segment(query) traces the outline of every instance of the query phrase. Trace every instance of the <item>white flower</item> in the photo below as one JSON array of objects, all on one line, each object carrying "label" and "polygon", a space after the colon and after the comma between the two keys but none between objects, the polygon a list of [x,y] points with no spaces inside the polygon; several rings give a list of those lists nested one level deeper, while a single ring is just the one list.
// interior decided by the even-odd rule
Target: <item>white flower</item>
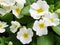
[{"label": "white flower", "polygon": [[4,22],[1,22],[0,20],[0,33],[6,32],[5,31],[5,27],[9,26]]},{"label": "white flower", "polygon": [[40,36],[45,35],[47,35],[48,34],[47,27],[48,26],[46,21],[44,20],[38,20],[40,21],[36,20],[34,23],[33,28],[34,31],[36,31],[36,35]]},{"label": "white flower", "polygon": [[19,29],[17,28],[21,27],[20,23],[16,21],[11,21],[12,26],[11,24],[10,29],[10,30],[13,34],[14,33]]},{"label": "white flower", "polygon": [[47,1],[38,0],[37,2],[32,4],[29,11],[30,11],[31,17],[35,18],[33,19],[38,19],[43,15],[44,15],[45,12],[49,10],[49,5],[45,2]]},{"label": "white flower", "polygon": [[23,9],[25,2],[26,4],[26,0],[14,0],[17,2],[16,5],[13,6],[12,11],[14,15],[18,18],[20,18],[24,16],[20,14],[21,12],[22,7]]},{"label": "white flower", "polygon": [[13,14],[18,18],[24,17],[20,14],[21,12],[22,6],[21,8],[18,4],[17,6],[13,6],[12,9]]},{"label": "white flower", "polygon": [[11,11],[11,7],[15,4],[15,1],[13,0],[6,0],[8,1],[4,0],[0,0],[0,4],[1,6],[0,11],[0,15],[1,13],[3,17],[6,13],[7,13]]},{"label": "white flower", "polygon": [[19,7],[23,8],[25,3],[26,3],[26,0],[14,0],[21,6]]},{"label": "white flower", "polygon": [[0,13],[3,17],[7,12],[8,14],[11,10],[11,8],[9,7],[2,7],[4,8],[0,8]]},{"label": "white flower", "polygon": [[59,23],[58,15],[54,13],[47,12],[46,14],[45,12],[45,18],[44,16],[45,20],[49,23],[49,26],[57,26]]},{"label": "white flower", "polygon": [[19,32],[17,34],[17,39],[19,40],[24,44],[29,44],[32,40],[33,33],[31,28],[29,28],[27,29],[26,27],[22,27],[24,28],[21,28]]},{"label": "white flower", "polygon": [[15,1],[13,0],[6,0],[8,1],[4,0],[0,0],[0,4],[1,6],[0,11],[0,15],[1,13],[3,17],[6,13],[7,13],[11,11],[11,7],[15,4]]},{"label": "white flower", "polygon": [[15,4],[15,0],[6,0],[8,1],[4,0],[0,0],[0,5],[7,6],[11,6]]}]

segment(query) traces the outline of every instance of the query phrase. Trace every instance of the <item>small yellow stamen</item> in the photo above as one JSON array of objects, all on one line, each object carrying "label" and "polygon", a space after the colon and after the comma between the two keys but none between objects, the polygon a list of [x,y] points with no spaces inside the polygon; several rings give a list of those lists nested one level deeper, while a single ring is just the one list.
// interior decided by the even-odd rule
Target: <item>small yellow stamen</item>
[{"label": "small yellow stamen", "polygon": [[43,8],[38,8],[37,11],[39,13],[43,12],[44,11]]},{"label": "small yellow stamen", "polygon": [[16,28],[19,26],[15,25],[15,29]]},{"label": "small yellow stamen", "polygon": [[24,33],[23,36],[24,38],[28,38],[28,33]]},{"label": "small yellow stamen", "polygon": [[17,8],[15,9],[18,14],[22,11],[21,10],[20,8]]},{"label": "small yellow stamen", "polygon": [[49,18],[50,21],[53,22],[54,22],[54,19],[53,18]]},{"label": "small yellow stamen", "polygon": [[2,28],[2,24],[0,24],[0,28]]},{"label": "small yellow stamen", "polygon": [[15,28],[16,29],[20,27],[16,25],[15,25],[14,29]]},{"label": "small yellow stamen", "polygon": [[39,26],[42,30],[45,26],[44,23],[40,23],[42,24],[39,24]]}]

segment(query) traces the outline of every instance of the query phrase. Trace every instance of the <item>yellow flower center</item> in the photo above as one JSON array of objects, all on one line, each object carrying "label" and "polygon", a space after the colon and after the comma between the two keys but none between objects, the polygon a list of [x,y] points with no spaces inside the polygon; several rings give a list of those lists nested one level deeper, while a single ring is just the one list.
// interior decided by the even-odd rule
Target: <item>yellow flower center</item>
[{"label": "yellow flower center", "polygon": [[49,18],[50,21],[53,22],[54,22],[54,19],[53,18]]},{"label": "yellow flower center", "polygon": [[16,25],[15,25],[14,29],[15,28],[16,29],[20,27]]},{"label": "yellow flower center", "polygon": [[43,12],[44,11],[43,8],[38,8],[37,11],[39,13]]},{"label": "yellow flower center", "polygon": [[39,24],[39,26],[42,30],[45,26],[44,23],[40,23],[42,24]]},{"label": "yellow flower center", "polygon": [[28,33],[24,33],[23,36],[24,38],[28,38]]},{"label": "yellow flower center", "polygon": [[20,8],[17,8],[15,9],[18,14],[22,11],[21,10]]},{"label": "yellow flower center", "polygon": [[0,28],[2,28],[2,24],[0,24]]}]

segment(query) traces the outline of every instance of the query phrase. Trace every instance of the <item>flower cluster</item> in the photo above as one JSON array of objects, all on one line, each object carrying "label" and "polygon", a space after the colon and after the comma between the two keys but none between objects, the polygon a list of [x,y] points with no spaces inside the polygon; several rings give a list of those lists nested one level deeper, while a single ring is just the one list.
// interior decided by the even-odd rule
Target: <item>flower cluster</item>
[{"label": "flower cluster", "polygon": [[[29,44],[32,40],[33,34],[33,30],[36,31],[36,35],[40,36],[47,35],[48,34],[48,30],[47,27],[50,26],[57,26],[59,23],[59,19],[57,14],[53,12],[54,13],[49,12],[49,6],[46,1],[38,0],[38,1],[33,3],[33,4],[30,5],[30,10],[29,8],[30,15],[34,20],[35,18],[35,21],[32,28],[28,28],[25,26],[23,26],[19,23],[21,22],[15,21],[11,21],[11,25],[10,26],[5,23],[7,22],[4,22],[0,21],[0,33],[6,32],[5,31],[5,27],[9,27],[8,26],[10,27],[10,31],[13,33],[16,33],[17,31],[17,35],[16,38],[22,42],[24,44]],[[7,13],[11,12],[11,10],[14,16],[15,14],[16,18],[20,19],[22,16],[20,13],[21,13],[22,7],[23,9],[25,2],[26,4],[26,0],[6,0],[8,1],[4,0],[0,0],[0,6],[1,4],[0,12],[1,16],[3,16]]]},{"label": "flower cluster", "polygon": [[37,1],[37,2],[32,4],[30,10],[31,17],[32,17],[37,20],[35,21],[33,26],[33,30],[36,31],[36,35],[40,36],[48,34],[47,27],[50,26],[57,26],[59,23],[58,15],[54,13],[49,12],[49,6],[46,1],[42,1],[41,0]]},{"label": "flower cluster", "polygon": [[27,2],[24,0],[6,0],[8,1],[4,0],[1,0],[0,3],[0,4],[2,8],[0,8],[0,15],[1,13],[3,17],[4,15],[12,10],[12,13],[18,18],[20,18],[20,16],[19,16],[22,8],[25,6],[23,5]]}]

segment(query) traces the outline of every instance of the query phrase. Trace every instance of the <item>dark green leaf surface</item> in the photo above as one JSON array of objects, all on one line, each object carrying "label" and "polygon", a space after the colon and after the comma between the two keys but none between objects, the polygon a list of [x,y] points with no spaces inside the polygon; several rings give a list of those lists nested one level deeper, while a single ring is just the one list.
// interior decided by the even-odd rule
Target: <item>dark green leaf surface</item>
[{"label": "dark green leaf surface", "polygon": [[60,25],[56,26],[51,28],[53,28],[53,32],[54,30],[60,37]]}]

